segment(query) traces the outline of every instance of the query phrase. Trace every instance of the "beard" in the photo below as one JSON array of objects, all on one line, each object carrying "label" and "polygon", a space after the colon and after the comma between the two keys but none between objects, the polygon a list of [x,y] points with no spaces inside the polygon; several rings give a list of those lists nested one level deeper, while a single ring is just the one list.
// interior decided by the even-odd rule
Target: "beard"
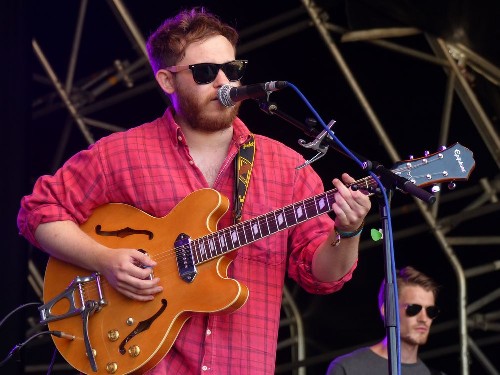
[{"label": "beard", "polygon": [[423,335],[413,335],[410,333],[405,335],[401,335],[401,341],[411,345],[423,345],[427,343],[428,337],[428,331],[427,334]]},{"label": "beard", "polygon": [[241,102],[236,103],[236,105],[229,108],[225,108],[216,115],[207,113],[204,109],[212,100],[207,98],[201,99],[192,94],[193,93],[178,86],[179,100],[179,114],[184,117],[192,129],[207,132],[215,132],[229,128],[232,124],[238,113]]}]

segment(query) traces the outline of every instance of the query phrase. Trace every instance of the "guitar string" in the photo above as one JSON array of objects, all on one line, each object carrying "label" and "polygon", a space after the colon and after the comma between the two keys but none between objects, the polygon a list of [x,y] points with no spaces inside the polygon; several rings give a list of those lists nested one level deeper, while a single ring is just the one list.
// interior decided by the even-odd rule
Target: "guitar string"
[{"label": "guitar string", "polygon": [[[244,225],[251,226],[253,222],[260,226],[265,225],[269,225],[268,219],[275,213],[282,212],[284,217],[294,217],[297,203],[292,204],[223,229],[209,233],[199,238],[193,239],[190,242],[195,254],[198,254],[200,247],[210,248],[216,237],[219,237],[227,235],[231,231],[236,232],[238,235],[248,233],[248,227],[246,230]],[[331,212],[331,206],[328,210],[309,217],[301,221],[295,220],[295,223],[269,233],[256,239],[246,240],[246,242],[220,254],[213,255],[211,254],[205,259],[194,261],[194,266],[207,262],[263,238],[267,237],[280,231],[291,227],[325,213]],[[157,263],[155,276],[168,277],[174,274],[178,275],[178,269],[168,273],[161,273],[160,263],[170,261],[178,257],[180,251],[184,251],[179,247],[175,247],[167,250],[163,251],[152,257]],[[310,209],[316,208],[317,201],[319,197],[331,195],[336,193],[336,189],[332,189],[328,191],[306,199],[301,202],[308,213]],[[347,185],[350,186],[356,185],[361,189],[377,188],[378,184],[372,177],[368,176]],[[427,165],[435,161],[439,161],[441,157],[434,159],[425,161],[411,166],[405,165],[398,169],[391,170],[396,173],[410,170],[414,171],[423,165]],[[413,175],[414,179],[440,174],[440,171],[423,175]],[[92,284],[85,289],[90,293],[95,292],[98,288]],[[108,282],[105,278],[101,278],[101,283],[102,287],[106,286]],[[432,177],[427,180],[433,181]],[[196,257],[202,257],[201,254]]]}]

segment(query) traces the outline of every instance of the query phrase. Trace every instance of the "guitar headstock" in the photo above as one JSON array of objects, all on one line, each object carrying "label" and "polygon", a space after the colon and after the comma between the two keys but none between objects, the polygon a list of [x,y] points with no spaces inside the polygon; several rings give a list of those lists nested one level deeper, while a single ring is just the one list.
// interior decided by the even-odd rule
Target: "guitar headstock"
[{"label": "guitar headstock", "polygon": [[391,170],[396,174],[408,179],[412,182],[421,187],[439,183],[463,180],[467,180],[475,167],[475,162],[473,158],[473,153],[467,148],[457,143],[443,150],[420,158],[407,160],[396,163]]}]

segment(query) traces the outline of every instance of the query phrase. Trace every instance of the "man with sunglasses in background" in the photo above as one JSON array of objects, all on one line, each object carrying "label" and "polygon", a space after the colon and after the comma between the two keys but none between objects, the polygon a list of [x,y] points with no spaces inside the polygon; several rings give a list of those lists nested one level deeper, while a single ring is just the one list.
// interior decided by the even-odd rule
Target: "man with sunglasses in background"
[{"label": "man with sunglasses in background", "polygon": [[[185,323],[163,359],[156,354],[147,365],[148,374],[161,375],[210,373],[219,375],[274,374],[282,292],[286,273],[310,293],[325,294],[337,291],[350,279],[357,264],[359,236],[371,205],[368,196],[345,186],[354,181],[348,174],[332,181],[335,187],[332,199],[322,198],[311,204],[293,204],[324,193],[322,181],[310,166],[296,169],[306,161],[301,155],[277,141],[252,133],[237,116],[239,104],[227,108],[218,101],[218,90],[224,85],[239,86],[248,62],[236,58],[237,31],[202,8],[193,8],[166,20],[148,39],[147,49],[156,80],[171,102],[163,117],[124,132],[111,134],[71,158],[52,176],[42,176],[35,185],[33,193],[23,198],[18,223],[21,233],[35,245],[54,257],[88,270],[97,271],[115,289],[127,297],[145,304],[163,302],[156,313],[144,322],[152,325],[131,338],[131,343],[161,334],[162,314],[176,304],[169,296],[176,291],[181,298],[200,287],[209,266],[203,263],[191,273],[180,273],[185,261],[179,260],[179,272],[162,273],[164,261],[175,262],[175,257],[148,256],[147,241],[142,249],[121,248],[112,250],[90,237],[80,228],[99,206],[112,202],[132,205],[152,216],[162,218],[176,212],[175,226],[193,228],[192,220],[199,206],[206,210],[208,202],[202,200],[177,209],[179,202],[188,196],[203,197],[210,187],[229,199],[229,211],[214,223],[213,214],[224,206],[224,201],[215,201],[195,232],[213,231],[215,223],[221,228],[275,211],[259,228],[254,220],[246,232],[225,232],[214,242],[203,243],[196,254],[208,258],[214,248],[224,249],[253,238],[257,240],[224,257],[215,258],[219,275],[213,275],[214,282],[226,274],[241,283],[235,297],[242,302],[238,309],[229,314],[209,314],[196,311]],[[239,173],[239,154],[244,148],[253,150],[242,177]],[[137,223],[132,228],[127,224],[125,239],[139,229],[142,235],[149,233],[142,223]],[[185,289],[174,291],[169,289],[169,279],[185,279]],[[191,230],[179,234],[183,251],[191,245]],[[197,299],[210,301],[211,286],[203,285],[205,292],[197,294]],[[238,181],[245,176],[249,178],[248,186],[240,193]],[[109,371],[120,371],[120,364],[109,363]],[[144,354],[136,348],[130,354],[140,359]],[[319,214],[333,210],[335,219]],[[99,361],[105,354],[102,350],[94,357]],[[130,338],[123,331],[124,346]],[[292,207],[287,213],[278,209]],[[271,228],[280,229],[270,236]],[[93,315],[87,323],[92,327]],[[223,288],[215,292],[224,295]]]},{"label": "man with sunglasses in background", "polygon": [[[428,337],[433,320],[439,315],[439,308],[435,305],[438,292],[438,286],[435,281],[426,275],[410,266],[397,271],[396,280],[398,291],[398,297],[400,321],[400,337],[401,371],[402,375],[431,375],[444,373],[429,368],[419,359],[418,354],[419,347],[427,342]],[[386,336],[382,341],[370,347],[365,347],[339,357],[332,361],[326,375],[384,375],[389,373],[388,362],[388,341]],[[386,284],[384,279],[380,288],[378,298],[378,304],[382,319],[384,319],[385,313],[384,305]]]}]

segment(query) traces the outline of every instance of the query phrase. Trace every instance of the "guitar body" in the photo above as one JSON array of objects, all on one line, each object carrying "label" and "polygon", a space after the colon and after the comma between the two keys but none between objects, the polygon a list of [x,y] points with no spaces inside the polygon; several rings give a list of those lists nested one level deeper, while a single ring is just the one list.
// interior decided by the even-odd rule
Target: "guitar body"
[{"label": "guitar body", "polygon": [[[229,207],[228,200],[213,189],[202,189],[191,194],[183,200],[165,217],[157,218],[128,205],[111,203],[98,208],[80,228],[100,243],[111,248],[130,248],[143,249],[158,263],[152,272],[159,278],[164,291],[156,296],[153,301],[140,302],[129,299],[110,286],[105,279],[101,278],[103,296],[107,303],[89,317],[88,328],[90,343],[94,353],[98,372],[93,371],[86,353],[83,331],[82,314],[49,322],[49,329],[75,336],[75,340],[53,337],[56,347],[69,364],[85,374],[117,374],[142,373],[152,368],[168,353],[185,322],[195,313],[228,313],[240,308],[248,298],[248,288],[227,276],[227,269],[233,257],[224,255],[197,266],[198,273],[192,282],[184,281],[179,275],[174,249],[174,244],[179,234],[184,233],[194,239],[215,231],[219,220]],[[52,300],[77,277],[92,275],[91,271],[77,267],[54,258],[50,258],[46,269],[44,285],[44,303]],[[99,299],[95,282],[84,284],[85,301]],[[55,315],[65,314],[71,305],[65,297],[51,308],[51,313]],[[149,322],[150,326],[138,333],[132,334],[141,322]],[[76,298],[75,304],[79,308],[83,304]]]}]

